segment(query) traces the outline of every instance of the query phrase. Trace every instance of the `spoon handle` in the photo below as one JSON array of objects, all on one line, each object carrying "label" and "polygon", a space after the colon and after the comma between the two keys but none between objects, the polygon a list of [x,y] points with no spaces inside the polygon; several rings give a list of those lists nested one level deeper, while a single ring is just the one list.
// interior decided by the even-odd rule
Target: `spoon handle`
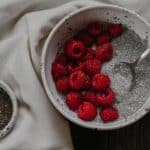
[{"label": "spoon handle", "polygon": [[135,66],[139,65],[149,54],[150,53],[150,49],[145,50],[143,53],[142,53],[140,57],[138,57],[134,63]]}]

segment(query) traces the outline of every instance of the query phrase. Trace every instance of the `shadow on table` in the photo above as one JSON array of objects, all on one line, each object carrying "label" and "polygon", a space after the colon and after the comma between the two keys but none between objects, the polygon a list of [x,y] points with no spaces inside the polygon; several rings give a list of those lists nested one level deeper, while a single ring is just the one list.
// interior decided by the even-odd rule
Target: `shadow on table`
[{"label": "shadow on table", "polygon": [[99,131],[87,129],[80,127],[72,123],[70,123],[72,136],[73,140],[73,145],[74,143],[75,150],[149,150],[150,148],[150,113],[143,118],[137,122],[127,127],[125,127],[121,129],[110,131]]}]

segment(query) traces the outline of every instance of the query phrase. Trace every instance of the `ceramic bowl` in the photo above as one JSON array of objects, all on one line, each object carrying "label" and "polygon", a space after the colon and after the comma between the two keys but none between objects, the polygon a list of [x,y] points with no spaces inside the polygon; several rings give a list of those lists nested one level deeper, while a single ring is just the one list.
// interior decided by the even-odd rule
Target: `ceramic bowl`
[{"label": "ceramic bowl", "polygon": [[148,112],[150,104],[149,105],[150,101],[149,97],[136,112],[131,115],[127,118],[119,119],[116,121],[108,123],[104,123],[99,119],[98,118],[92,121],[87,122],[85,121],[80,120],[75,113],[68,109],[66,105],[64,100],[64,96],[58,93],[55,87],[55,86],[51,73],[51,64],[55,57],[57,52],[61,47],[66,40],[70,38],[73,34],[77,32],[82,28],[86,26],[89,23],[96,20],[97,21],[116,23],[120,23],[133,30],[134,30],[135,33],[139,35],[141,39],[147,39],[148,43],[148,47],[149,46],[150,40],[150,26],[148,22],[144,19],[134,12],[124,8],[116,6],[110,5],[105,5],[101,6],[95,6],[84,8],[82,8],[77,11],[70,14],[64,18],[57,24],[49,35],[45,44],[44,49],[42,55],[41,64],[41,68],[42,80],[46,91],[50,101],[61,114],[69,120],[81,126],[94,129],[107,130],[114,129],[126,126],[136,121],[146,114]]},{"label": "ceramic bowl", "polygon": [[0,138],[2,138],[8,134],[12,129],[14,126],[16,122],[18,111],[17,101],[14,93],[8,85],[2,81],[0,81],[0,88],[1,88],[7,93],[10,98],[12,105],[12,113],[11,118],[7,125],[1,130],[0,131]]}]

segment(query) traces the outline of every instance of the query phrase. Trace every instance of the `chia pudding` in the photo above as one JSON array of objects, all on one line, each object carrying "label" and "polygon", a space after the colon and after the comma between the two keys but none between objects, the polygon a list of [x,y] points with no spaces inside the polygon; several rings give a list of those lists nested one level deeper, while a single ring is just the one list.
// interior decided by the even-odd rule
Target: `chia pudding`
[{"label": "chia pudding", "polygon": [[[139,35],[137,35],[134,31],[129,28],[123,27],[123,31],[121,35],[112,39],[111,41],[113,49],[113,56],[111,60],[104,63],[103,64],[101,72],[102,73],[109,75],[111,83],[111,88],[114,92],[115,90],[116,99],[115,103],[113,103],[114,108],[118,108],[117,109],[119,113],[119,120],[126,119],[140,109],[150,96],[150,66],[150,55],[137,66],[135,72],[136,70],[135,82],[134,86],[131,91],[130,89],[133,77],[130,68],[120,62],[129,62],[131,63],[135,61],[148,47],[148,41],[145,39],[141,39]],[[66,97],[62,94],[60,94],[61,98],[60,101],[58,98],[57,100],[61,105],[65,109],[66,109],[66,105],[62,101],[63,98],[65,101]],[[103,120],[99,118],[98,114],[95,118],[93,123],[103,123]],[[74,117],[76,117],[76,112],[69,111],[71,110],[69,109],[66,110]],[[104,30],[105,31],[108,27],[108,23],[104,22],[103,24]],[[96,50],[97,46],[95,43],[91,45],[92,50]],[[71,39],[72,37],[76,37],[74,33],[75,31],[72,30],[70,35]],[[61,48],[60,53],[64,52],[63,51],[63,44],[58,46],[60,50]],[[99,113],[102,109],[102,107],[98,109]],[[85,92],[84,90],[83,93]]]},{"label": "chia pudding", "polygon": [[13,107],[9,96],[1,87],[0,90],[0,130],[1,130],[7,125],[11,118],[13,110]]},{"label": "chia pudding", "polygon": [[146,40],[142,40],[134,31],[125,28],[123,34],[117,38],[112,41],[114,51],[113,58],[110,62],[104,64],[102,71],[103,72],[109,74],[110,77],[112,82],[111,87],[116,93],[117,103],[114,105],[119,109],[120,115],[120,119],[126,118],[136,112],[145,102],[149,97],[150,95],[150,66],[150,56],[147,57],[142,63],[137,66],[136,71],[136,75],[135,79],[136,83],[131,92],[130,89],[129,91],[132,80],[132,75],[130,69],[124,66],[119,62],[123,61],[134,62],[136,58],[140,56],[147,48],[147,44],[148,45]]}]

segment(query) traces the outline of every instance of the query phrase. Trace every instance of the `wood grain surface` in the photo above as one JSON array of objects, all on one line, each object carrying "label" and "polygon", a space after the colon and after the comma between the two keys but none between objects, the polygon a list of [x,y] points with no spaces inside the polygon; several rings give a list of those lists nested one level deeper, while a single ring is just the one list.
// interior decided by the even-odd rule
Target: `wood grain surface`
[{"label": "wood grain surface", "polygon": [[92,130],[80,127],[74,124],[70,123],[71,131],[72,135],[73,143],[75,150],[150,150],[150,113],[143,118],[137,122],[127,127],[124,127],[124,128],[111,131],[100,131]]}]

